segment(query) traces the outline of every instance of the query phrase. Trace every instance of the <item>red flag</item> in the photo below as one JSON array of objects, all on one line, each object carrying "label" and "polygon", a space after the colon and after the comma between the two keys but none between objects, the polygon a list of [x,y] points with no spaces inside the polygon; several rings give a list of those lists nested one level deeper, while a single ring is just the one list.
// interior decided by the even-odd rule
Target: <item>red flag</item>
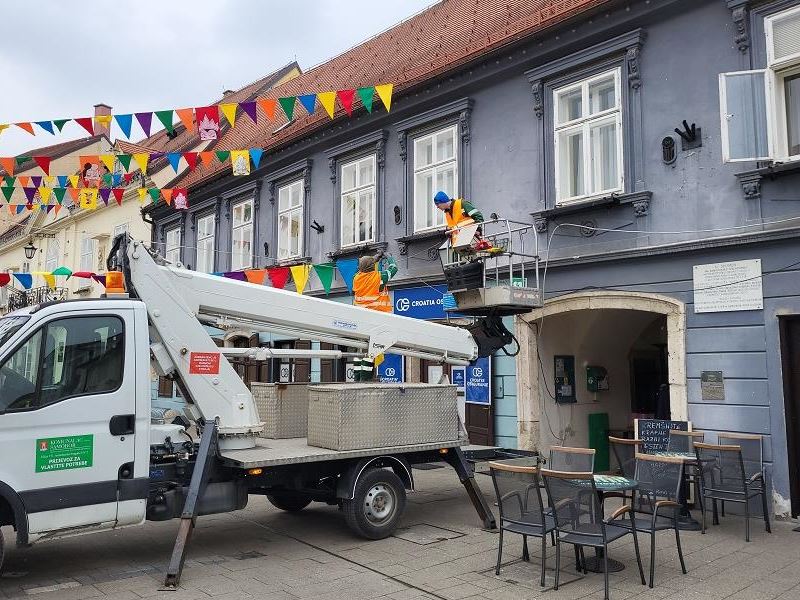
[{"label": "red flag", "polygon": [[9,176],[13,176],[14,172],[15,165],[15,161],[14,157],[4,157],[0,159],[0,166],[2,166],[5,171]]},{"label": "red flag", "polygon": [[46,175],[49,175],[49,170],[51,159],[50,157],[42,156],[33,156],[34,160],[39,167],[43,170]]},{"label": "red flag", "polygon": [[90,117],[85,117],[81,118],[74,118],[75,122],[82,126],[90,135],[94,136],[93,119]]},{"label": "red flag", "polygon": [[347,89],[343,90],[338,90],[337,95],[343,107],[349,116],[353,115],[352,114],[352,106],[354,98],[355,90],[353,89]]},{"label": "red flag", "polygon": [[118,204],[118,205],[122,206],[122,200],[124,192],[124,189],[120,188],[113,188],[112,191],[114,197]]},{"label": "red flag", "polygon": [[11,275],[8,273],[0,273],[0,287],[4,287],[6,285],[10,282]]},{"label": "red flag", "polygon": [[191,172],[196,166],[198,152],[183,152],[183,156],[186,161]]},{"label": "red flag", "polygon": [[273,267],[266,270],[270,280],[275,288],[283,289],[287,283],[290,273],[289,267]]},{"label": "red flag", "polygon": [[276,100],[267,98],[260,98],[256,100],[265,114],[270,120],[274,120],[276,104]]},{"label": "red flag", "polygon": [[76,272],[72,272],[72,277],[75,277],[87,279],[92,279],[95,275],[95,273],[87,271],[80,271]]},{"label": "red flag", "polygon": [[129,184],[132,180],[133,174],[131,173],[125,173],[123,176],[123,178],[126,184]]},{"label": "red flag", "polygon": [[210,105],[212,106],[200,107],[195,108],[195,113],[199,135],[201,140],[214,140],[218,139],[220,131],[220,124],[219,109],[217,105]]}]

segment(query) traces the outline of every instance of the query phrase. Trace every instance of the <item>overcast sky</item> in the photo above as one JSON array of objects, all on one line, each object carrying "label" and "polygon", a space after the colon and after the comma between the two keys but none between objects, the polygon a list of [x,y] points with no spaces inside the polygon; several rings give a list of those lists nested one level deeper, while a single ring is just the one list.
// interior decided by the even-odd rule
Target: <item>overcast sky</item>
[{"label": "overcast sky", "polygon": [[[295,59],[305,70],[334,56],[432,4],[435,0],[325,0],[285,1],[263,0],[114,0],[27,0],[4,5],[4,25],[0,41],[0,72],[3,86],[0,95],[0,123],[46,120],[93,115],[93,105],[101,102],[111,105],[116,113],[201,106],[217,99],[224,89],[237,89]],[[0,133],[0,156],[10,156],[86,134],[76,123],[68,123],[61,135],[52,136],[35,126],[36,137],[13,126]],[[132,140],[141,139],[141,130],[134,124]]]}]

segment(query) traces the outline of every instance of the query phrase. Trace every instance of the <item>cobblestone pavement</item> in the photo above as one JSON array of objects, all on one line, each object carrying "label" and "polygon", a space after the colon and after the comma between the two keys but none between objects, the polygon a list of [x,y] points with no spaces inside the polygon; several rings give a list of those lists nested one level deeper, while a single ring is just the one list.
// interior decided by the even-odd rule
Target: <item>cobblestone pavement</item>
[{"label": "cobblestone pavement", "polygon": [[[285,514],[273,508],[262,497],[251,497],[248,509],[237,513],[199,518],[179,591],[160,591],[178,522],[152,523],[122,531],[95,534],[42,544],[26,550],[8,549],[5,574],[0,580],[0,598],[73,599],[87,598],[195,600],[218,596],[227,600],[362,599],[523,599],[571,600],[585,597],[602,599],[603,575],[575,573],[573,555],[565,547],[561,585],[558,591],[552,591],[552,570],[548,571],[546,588],[538,587],[540,545],[531,543],[531,563],[522,562],[519,536],[508,535],[500,577],[493,575],[498,535],[481,529],[476,515],[452,469],[416,470],[417,492],[410,494],[402,530],[386,540],[366,541],[352,537],[336,507],[313,505],[299,514]],[[771,536],[754,520],[751,544],[744,543],[744,522],[730,515],[706,535],[686,531],[682,537],[689,574],[681,575],[671,533],[660,533],[657,542],[656,586],[652,590],[640,585],[631,541],[618,541],[609,555],[625,564],[627,569],[610,575],[611,599],[737,600],[800,599],[800,533],[793,533],[791,523],[775,523]],[[492,495],[490,478],[479,474],[478,481],[488,499]],[[644,567],[648,568],[649,547],[642,543]],[[554,569],[554,551],[548,546],[548,568]]]}]

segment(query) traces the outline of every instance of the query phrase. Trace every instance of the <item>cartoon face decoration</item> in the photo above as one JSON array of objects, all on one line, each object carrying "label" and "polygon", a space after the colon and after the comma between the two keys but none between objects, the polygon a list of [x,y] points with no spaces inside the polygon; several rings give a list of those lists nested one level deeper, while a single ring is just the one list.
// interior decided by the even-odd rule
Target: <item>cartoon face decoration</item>
[{"label": "cartoon face decoration", "polygon": [[99,187],[100,180],[101,178],[100,167],[98,163],[85,163],[83,170],[83,183],[84,187]]},{"label": "cartoon face decoration", "polygon": [[233,175],[247,175],[250,173],[249,162],[244,156],[238,156],[233,165]]},{"label": "cartoon face decoration", "polygon": [[183,210],[188,209],[188,200],[187,195],[185,191],[181,189],[182,190],[175,190],[173,196],[173,205],[175,209],[179,210]]},{"label": "cartoon face decoration", "polygon": [[198,126],[199,134],[201,140],[214,140],[218,139],[219,129],[220,129],[219,122],[208,117],[208,115],[204,115]]}]

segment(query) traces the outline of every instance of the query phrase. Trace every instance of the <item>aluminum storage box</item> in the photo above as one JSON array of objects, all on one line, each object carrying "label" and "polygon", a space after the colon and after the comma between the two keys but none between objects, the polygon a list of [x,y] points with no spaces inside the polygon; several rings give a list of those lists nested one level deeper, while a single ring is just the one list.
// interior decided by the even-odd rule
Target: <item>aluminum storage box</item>
[{"label": "aluminum storage box", "polygon": [[272,439],[295,438],[302,438],[306,436],[309,398],[308,384],[265,383],[253,382],[250,386],[260,419],[265,423],[264,437]]},{"label": "aluminum storage box", "polygon": [[459,423],[456,387],[451,385],[405,384],[342,384],[336,385],[315,385],[309,389],[308,428],[308,445],[340,451],[445,442],[459,439]]}]

